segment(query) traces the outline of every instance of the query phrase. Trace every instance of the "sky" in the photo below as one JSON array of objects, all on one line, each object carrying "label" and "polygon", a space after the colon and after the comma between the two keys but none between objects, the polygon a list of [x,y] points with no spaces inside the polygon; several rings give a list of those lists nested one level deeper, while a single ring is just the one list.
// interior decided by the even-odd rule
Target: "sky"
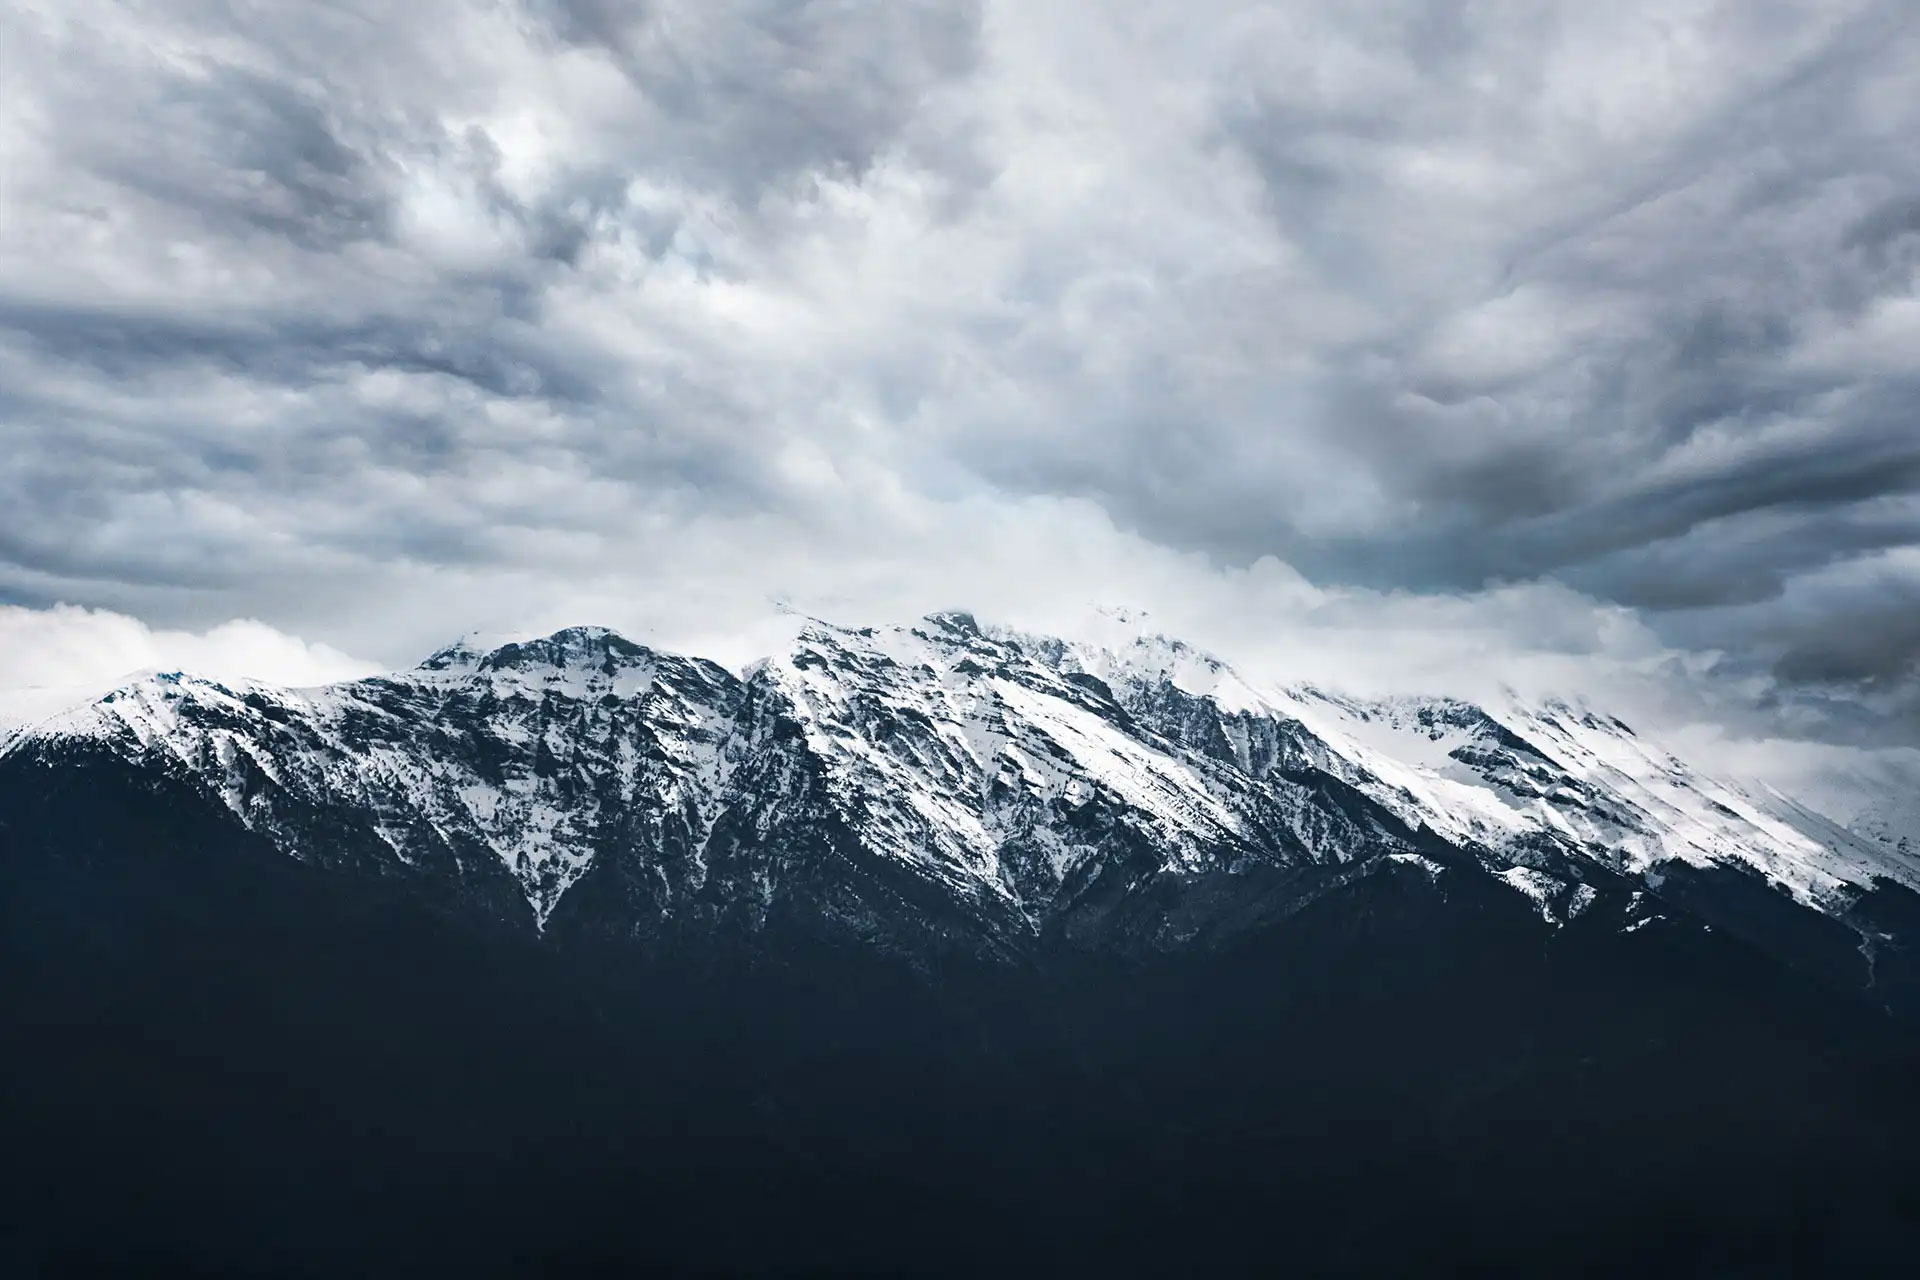
[{"label": "sky", "polygon": [[1734,742],[1878,753],[1920,747],[1920,65],[1920,25],[1906,0],[1613,0],[1609,4],[1190,0],[433,0],[276,4],[221,0],[24,0],[0,15],[0,687],[77,684],[137,666],[193,665],[302,683],[410,663],[460,632],[600,623],[658,645],[744,662],[777,628],[780,608],[858,623],[958,607],[1019,626],[1069,631],[1092,605],[1125,605],[1264,674],[1376,689],[1561,689]]}]

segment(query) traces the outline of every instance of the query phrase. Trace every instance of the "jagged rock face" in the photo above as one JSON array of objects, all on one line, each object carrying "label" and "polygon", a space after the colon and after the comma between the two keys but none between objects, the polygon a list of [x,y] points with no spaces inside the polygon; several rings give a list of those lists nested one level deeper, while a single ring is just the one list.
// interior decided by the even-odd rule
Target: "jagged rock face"
[{"label": "jagged rock face", "polygon": [[1339,864],[1413,851],[1412,832],[1378,805],[1340,802],[1334,780],[1254,776],[1143,724],[1098,679],[1054,669],[1017,640],[985,635],[966,617],[941,616],[919,627],[875,632],[809,627],[788,653],[757,668],[751,677],[784,695],[828,781],[830,792],[862,847],[939,883],[983,912],[1003,912],[1036,933],[1074,912],[1103,880],[1190,879],[1263,867]]},{"label": "jagged rock face", "polygon": [[1769,788],[1717,778],[1645,740],[1617,719],[1562,702],[1482,707],[1448,698],[1355,699],[1312,688],[1256,688],[1207,655],[1161,637],[1144,637],[1118,652],[1035,641],[1051,663],[1063,669],[1103,673],[1135,717],[1172,738],[1231,762],[1244,773],[1317,772],[1339,778],[1414,826],[1424,826],[1458,847],[1477,851],[1498,870],[1556,861],[1571,875],[1593,865],[1637,875],[1664,862],[1752,869],[1806,905],[1842,908],[1859,890],[1883,880],[1910,886],[1920,883],[1920,861],[1899,856],[1897,848],[1839,829]]},{"label": "jagged rock face", "polygon": [[1791,807],[1699,774],[1610,719],[1572,706],[1485,708],[1447,699],[1353,700],[1312,689],[1257,688],[1209,656],[1158,636],[1110,650],[990,629],[955,613],[894,629],[805,628],[786,650],[737,676],[711,662],[657,652],[597,628],[495,647],[455,644],[407,673],[304,691],[155,675],[17,737],[4,752],[11,767],[51,767],[100,750],[190,784],[293,858],[357,874],[416,881],[443,898],[533,927],[646,937],[688,927],[817,928],[909,950],[931,945],[1010,955],[1048,938],[1098,948],[1162,950],[1221,940],[1358,875],[1487,876],[1556,927],[1603,903],[1627,929],[1648,917],[1663,865],[1752,870],[1804,906],[1840,916],[1881,885],[1920,883],[1899,853],[1797,823]]},{"label": "jagged rock face", "polygon": [[[568,887],[603,851],[645,839],[660,877],[676,888],[700,881],[697,834],[705,836],[734,760],[725,753],[745,688],[717,665],[651,653],[608,632],[572,631],[481,655],[443,650],[416,671],[316,690],[293,691],[161,675],[121,690],[38,735],[44,755],[92,742],[186,778],[217,797],[245,824],[303,860],[371,873],[458,883],[485,901],[543,921]],[[502,876],[519,893],[500,894]]]}]

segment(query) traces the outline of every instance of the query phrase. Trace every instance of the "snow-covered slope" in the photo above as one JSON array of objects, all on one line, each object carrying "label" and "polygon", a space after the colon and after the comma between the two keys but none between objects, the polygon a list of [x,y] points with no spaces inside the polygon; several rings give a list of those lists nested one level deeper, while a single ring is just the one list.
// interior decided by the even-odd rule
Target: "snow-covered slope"
[{"label": "snow-covered slope", "polygon": [[640,809],[662,821],[710,828],[728,767],[720,749],[730,730],[740,682],[716,665],[653,653],[604,630],[581,628],[483,653],[461,643],[437,653],[412,672],[313,689],[287,690],[249,682],[216,682],[178,673],[156,673],[34,727],[13,748],[56,753],[89,743],[192,780],[214,793],[241,820],[296,855],[366,863],[368,850],[310,838],[316,825],[331,821],[377,840],[374,859],[460,878],[504,868],[542,921],[591,861],[614,813]]},{"label": "snow-covered slope", "polygon": [[[0,755],[46,768],[99,752],[187,783],[293,857],[370,874],[427,878],[544,927],[570,903],[637,929],[707,913],[756,919],[799,905],[870,936],[911,915],[941,916],[999,939],[1042,936],[1054,922],[1208,882],[1210,912],[1227,912],[1234,886],[1411,867],[1438,874],[1440,852],[1559,925],[1622,885],[1656,888],[1667,867],[1750,868],[1806,908],[1837,915],[1881,881],[1920,887],[1920,858],[1889,843],[1859,838],[1773,790],[1744,786],[1690,766],[1615,719],[1572,704],[1479,706],[1449,699],[1356,700],[1310,687],[1267,686],[1178,641],[1140,633],[1090,645],[979,627],[967,614],[942,614],[905,627],[849,629],[810,623],[781,651],[736,676],[712,662],[657,652],[595,627],[495,647],[463,641],[396,675],[300,691],[159,672],[17,731]],[[1206,921],[1156,905],[1151,945],[1174,946],[1205,931]]]},{"label": "snow-covered slope", "polygon": [[[1627,873],[1642,874],[1672,860],[1695,866],[1749,866],[1808,906],[1845,906],[1852,893],[1882,879],[1920,887],[1920,860],[1888,841],[1867,841],[1764,785],[1717,777],[1636,734],[1630,725],[1588,707],[1558,700],[1531,706],[1512,698],[1488,707],[1445,698],[1355,699],[1307,686],[1264,686],[1248,680],[1219,660],[1161,635],[1136,635],[1112,647],[1025,638],[1060,670],[1096,673],[1121,692],[1121,701],[1150,719],[1171,688],[1205,704],[1202,730],[1216,723],[1243,770],[1262,767],[1253,745],[1264,737],[1284,741],[1300,760],[1344,779],[1413,825],[1424,825],[1451,842],[1518,864],[1532,864],[1543,850],[1559,851]],[[1165,719],[1160,727],[1190,734]]]},{"label": "snow-covered slope", "polygon": [[0,690],[0,752],[14,738],[63,713],[93,702],[110,692],[119,684],[139,679],[144,673],[135,673],[115,682],[109,682],[96,686],[33,686],[15,689]]},{"label": "snow-covered slope", "polygon": [[1194,872],[1243,858],[1337,862],[1402,849],[1392,830],[1324,807],[1312,788],[1278,777],[1259,780],[1139,724],[1099,681],[1057,670],[1022,644],[986,634],[965,614],[930,617],[917,627],[848,630],[817,623],[802,631],[791,650],[754,667],[749,678],[777,690],[805,731],[808,749],[821,763],[836,799],[866,845],[945,880],[978,882],[1037,921],[1053,897],[1122,830],[1153,845],[1163,870]]}]

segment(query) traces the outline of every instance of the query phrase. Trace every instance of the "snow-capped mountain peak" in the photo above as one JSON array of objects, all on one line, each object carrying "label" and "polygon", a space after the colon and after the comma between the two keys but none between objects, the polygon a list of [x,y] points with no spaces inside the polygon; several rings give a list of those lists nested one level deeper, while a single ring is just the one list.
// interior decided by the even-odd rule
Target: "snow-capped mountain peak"
[{"label": "snow-capped mountain peak", "polygon": [[[465,636],[409,671],[305,691],[155,672],[17,735],[6,754],[102,751],[186,781],[293,856],[396,875],[438,876],[482,896],[510,889],[542,927],[588,876],[617,877],[621,899],[655,922],[737,910],[757,918],[806,889],[879,928],[872,894],[929,893],[997,938],[1033,937],[1100,895],[1214,876],[1432,862],[1421,840],[1441,840],[1557,922],[1585,912],[1608,875],[1653,883],[1667,865],[1750,869],[1812,908],[1837,913],[1881,881],[1920,886],[1920,857],[1852,835],[1774,791],[1714,777],[1599,711],[1570,701],[1484,706],[1448,698],[1362,699],[1248,679],[1221,659],[1120,616],[1102,638],[1069,641],[982,625],[968,613],[945,611],[910,625],[848,628],[808,619],[781,650],[736,676],[714,663],[653,650],[606,628],[582,627],[492,643]],[[822,889],[820,877],[844,875],[862,887]]]}]

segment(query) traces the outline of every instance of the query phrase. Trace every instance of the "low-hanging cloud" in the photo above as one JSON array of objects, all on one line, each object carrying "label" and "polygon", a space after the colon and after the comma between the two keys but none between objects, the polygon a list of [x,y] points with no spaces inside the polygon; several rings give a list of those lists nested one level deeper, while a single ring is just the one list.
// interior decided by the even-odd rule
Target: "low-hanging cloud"
[{"label": "low-hanging cloud", "polygon": [[63,606],[42,610],[0,605],[0,691],[45,690],[52,694],[78,696],[101,691],[146,670],[186,670],[221,678],[249,678],[282,685],[309,686],[373,674],[378,667],[322,644],[307,642],[253,619],[236,619],[199,631],[155,629],[136,619],[109,611]]}]

